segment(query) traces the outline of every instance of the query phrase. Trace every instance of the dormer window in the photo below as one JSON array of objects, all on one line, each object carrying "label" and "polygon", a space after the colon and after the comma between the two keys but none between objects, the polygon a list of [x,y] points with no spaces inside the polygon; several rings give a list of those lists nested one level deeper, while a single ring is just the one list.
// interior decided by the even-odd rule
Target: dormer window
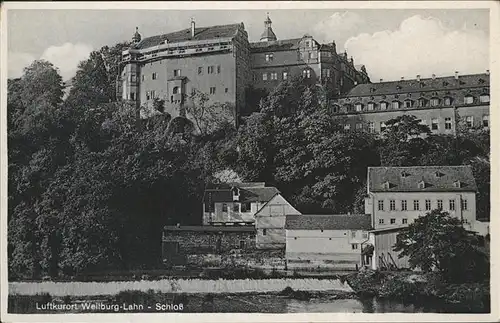
[{"label": "dormer window", "polygon": [[449,97],[445,97],[444,100],[444,105],[446,106],[450,106],[451,104],[451,98]]},{"label": "dormer window", "polygon": [[380,105],[380,109],[382,110],[386,110],[387,108],[387,102],[381,102]]},{"label": "dormer window", "polygon": [[431,106],[436,107],[434,106],[438,106],[440,101],[439,98],[432,98],[430,101]]},{"label": "dormer window", "polygon": [[231,191],[232,191],[233,199],[233,201],[239,201],[240,193],[239,188],[235,187],[233,187]]},{"label": "dormer window", "polygon": [[462,184],[459,180],[454,182],[454,187],[457,188],[461,188]]},{"label": "dormer window", "polygon": [[425,189],[427,187],[427,183],[425,181],[421,180],[418,184],[419,189]]},{"label": "dormer window", "polygon": [[427,100],[425,98],[421,98],[417,101],[419,102],[419,106],[422,107],[426,106]]},{"label": "dormer window", "polygon": [[374,104],[375,103],[371,102],[370,103],[369,102],[367,106],[368,110],[369,111],[373,111],[374,109]]},{"label": "dormer window", "polygon": [[386,181],[382,183],[383,190],[384,189],[389,189],[394,186],[388,181]]},{"label": "dormer window", "polygon": [[445,176],[444,175],[442,172],[438,171],[436,171],[434,175],[438,178]]},{"label": "dormer window", "polygon": [[464,104],[473,104],[474,100],[473,96],[469,95],[468,95],[464,97]]},{"label": "dormer window", "polygon": [[490,96],[487,94],[482,94],[484,95],[480,95],[480,102],[483,103],[489,103],[490,101]]},{"label": "dormer window", "polygon": [[405,100],[404,103],[404,107],[407,108],[411,108],[413,105],[413,101],[411,100]]},{"label": "dormer window", "polygon": [[361,112],[363,109],[363,105],[360,103],[356,103],[355,106],[356,112]]},{"label": "dormer window", "polygon": [[404,171],[401,172],[401,177],[404,178],[411,176],[410,175],[408,172]]},{"label": "dormer window", "polygon": [[400,102],[398,101],[393,101],[392,104],[392,108],[395,109],[399,109],[400,105]]}]

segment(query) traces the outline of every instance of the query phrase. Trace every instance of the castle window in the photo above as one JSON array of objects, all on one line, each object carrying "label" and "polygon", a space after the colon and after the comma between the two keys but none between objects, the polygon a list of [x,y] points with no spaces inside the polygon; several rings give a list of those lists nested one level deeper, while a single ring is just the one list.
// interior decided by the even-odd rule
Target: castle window
[{"label": "castle window", "polygon": [[472,96],[468,95],[464,97],[464,104],[473,104],[474,98]]},{"label": "castle window", "polygon": [[226,88],[225,89],[225,93],[228,93],[228,90],[230,89]]},{"label": "castle window", "polygon": [[362,130],[363,126],[362,128],[362,123],[356,123],[356,130]]},{"label": "castle window", "polygon": [[283,75],[283,80],[287,80],[288,76],[288,72],[284,71],[286,72],[283,72],[282,77]]},{"label": "castle window", "polygon": [[221,67],[219,64],[217,67],[217,74],[220,74],[221,72]]},{"label": "castle window", "polygon": [[466,123],[467,127],[472,128],[474,125],[474,120],[473,116],[466,116]]},{"label": "castle window", "polygon": [[263,236],[266,236],[267,235],[267,231],[268,230],[264,229],[262,231]]},{"label": "castle window", "polygon": [[214,72],[214,66],[208,66],[207,71],[208,74],[213,74]]},{"label": "castle window", "polygon": [[269,62],[273,61],[273,54],[265,54],[265,58],[267,62]]},{"label": "castle window", "polygon": [[157,73],[153,72],[155,73],[152,73],[152,79],[155,80],[157,79]]},{"label": "castle window", "polygon": [[130,98],[131,100],[135,100],[135,93],[130,93]]},{"label": "castle window", "polygon": [[356,112],[361,112],[363,107],[364,106],[360,103],[357,103],[355,106]]},{"label": "castle window", "polygon": [[359,244],[356,243],[352,244],[352,248],[353,250],[357,250],[358,249],[358,245]]},{"label": "castle window", "polygon": [[390,211],[394,211],[396,209],[395,206],[395,200],[390,200]]},{"label": "castle window", "polygon": [[435,118],[431,120],[431,129],[434,130],[438,130],[439,128],[439,120],[436,118]]},{"label": "castle window", "polygon": [[443,209],[443,200],[437,200],[437,208],[441,210]]},{"label": "castle window", "polygon": [[214,95],[216,92],[216,87],[210,87],[210,94]]},{"label": "castle window", "polygon": [[370,133],[374,133],[375,131],[375,126],[374,122],[369,122],[368,124],[368,128]]},{"label": "castle window", "polygon": [[313,53],[312,52],[308,52],[308,58],[309,60],[313,58]]},{"label": "castle window", "polygon": [[384,224],[384,219],[379,219],[379,224]]},{"label": "castle window", "polygon": [[400,102],[398,101],[393,101],[392,104],[392,108],[395,109],[399,109]]},{"label": "castle window", "polygon": [[437,98],[432,98],[430,102],[431,106],[438,106],[439,104],[439,99]]},{"label": "castle window", "polygon": [[383,200],[379,200],[378,203],[378,209],[379,211],[383,211],[384,209],[384,202]]},{"label": "castle window", "polygon": [[426,201],[425,199],[425,210],[427,210],[427,211],[431,210],[431,200],[427,199]]},{"label": "castle window", "polygon": [[485,95],[481,95],[480,98],[480,102],[483,103],[489,103],[490,101],[490,96],[487,94],[483,94]]},{"label": "castle window", "polygon": [[142,81],[146,80],[145,79],[145,75],[142,75],[141,78]]},{"label": "castle window", "polygon": [[396,223],[396,219],[395,218],[391,218],[390,220],[390,224],[395,224]]},{"label": "castle window", "polygon": [[374,104],[375,103],[372,102],[368,103],[368,107],[367,105],[368,111],[373,111],[374,109]]},{"label": "castle window", "polygon": [[227,212],[228,211],[228,207],[227,203],[223,203],[222,206],[222,212]]},{"label": "castle window", "polygon": [[350,130],[351,125],[348,123],[344,125],[344,130]]},{"label": "castle window", "polygon": [[271,80],[277,80],[278,79],[277,74],[278,73],[274,72],[269,74],[271,74],[270,77],[271,75]]},{"label": "castle window", "polygon": [[262,80],[267,81],[267,73],[263,73],[262,76]]},{"label": "castle window", "polygon": [[454,211],[455,209],[455,200],[449,200],[449,207],[450,211]]},{"label": "castle window", "polygon": [[461,202],[461,209],[463,210],[467,210],[468,206],[467,200],[466,199],[462,199]]},{"label": "castle window", "polygon": [[419,200],[414,200],[413,203],[414,210],[416,211],[420,210],[419,205]]},{"label": "castle window", "polygon": [[306,78],[311,78],[311,71],[310,69],[306,69],[304,70],[303,71],[303,77]]},{"label": "castle window", "polygon": [[451,104],[451,99],[450,97],[446,97],[445,99],[444,97],[444,105],[446,106],[450,106]]},{"label": "castle window", "polygon": [[406,211],[407,209],[407,200],[402,200],[401,203],[401,209],[402,211]]},{"label": "castle window", "polygon": [[446,118],[445,119],[445,129],[447,130],[451,130],[452,128],[452,122],[450,117]]},{"label": "castle window", "polygon": [[179,92],[179,86],[178,88],[177,86],[173,88],[173,94],[178,94]]},{"label": "castle window", "polygon": [[175,69],[174,72],[174,77],[178,77],[181,76],[181,70],[179,69]]},{"label": "castle window", "polygon": [[382,110],[386,110],[387,108],[387,103],[385,102],[381,102],[380,105],[380,109]]},{"label": "castle window", "polygon": [[146,91],[146,100],[150,100],[151,96],[150,98],[150,92],[148,91]]},{"label": "castle window", "polygon": [[203,73],[203,67],[198,67],[198,75],[202,75]]},{"label": "castle window", "polygon": [[489,127],[489,115],[484,115],[482,119],[483,123],[483,127]]}]

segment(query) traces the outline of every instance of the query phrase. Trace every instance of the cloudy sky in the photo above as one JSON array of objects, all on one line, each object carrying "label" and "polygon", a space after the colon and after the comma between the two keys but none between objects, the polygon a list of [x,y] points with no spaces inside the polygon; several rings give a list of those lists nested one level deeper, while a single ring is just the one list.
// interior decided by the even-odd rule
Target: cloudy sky
[{"label": "cloudy sky", "polygon": [[321,42],[336,41],[339,53],[345,49],[357,64],[364,64],[372,80],[395,80],[401,77],[414,78],[418,73],[423,77],[450,75],[457,71],[462,74],[483,72],[489,68],[489,9],[433,9],[383,10],[371,9],[291,10],[214,10],[208,11],[166,10],[8,10],[8,77],[20,77],[23,68],[36,59],[42,58],[50,61],[58,67],[64,79],[74,76],[78,62],[87,58],[90,52],[104,46],[130,39],[137,25],[143,37],[189,28],[191,18],[195,19],[197,26],[205,26],[243,22],[251,41],[257,41],[263,30],[263,22],[268,11],[273,23],[273,29],[279,39],[296,38],[308,33]]}]

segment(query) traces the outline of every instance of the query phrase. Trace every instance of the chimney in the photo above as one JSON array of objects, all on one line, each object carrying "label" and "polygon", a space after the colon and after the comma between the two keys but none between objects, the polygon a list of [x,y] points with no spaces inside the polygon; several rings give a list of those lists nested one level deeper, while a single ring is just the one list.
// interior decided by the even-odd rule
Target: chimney
[{"label": "chimney", "polygon": [[434,74],[432,74],[432,79],[435,80],[436,79],[436,75]]},{"label": "chimney", "polygon": [[180,223],[177,223],[176,226],[178,228],[180,228]]},{"label": "chimney", "polygon": [[383,79],[380,79],[380,83],[384,82],[383,81]]},{"label": "chimney", "polygon": [[404,77],[401,77],[401,81],[404,81]]},{"label": "chimney", "polygon": [[455,71],[455,79],[459,80],[458,79],[459,72],[457,71]]},{"label": "chimney", "polygon": [[490,75],[490,71],[488,68],[486,71],[486,75]]},{"label": "chimney", "polygon": [[194,38],[195,34],[195,22],[193,18],[191,20],[191,38]]},{"label": "chimney", "polygon": [[420,81],[420,75],[417,75],[416,77],[417,81],[421,82]]}]

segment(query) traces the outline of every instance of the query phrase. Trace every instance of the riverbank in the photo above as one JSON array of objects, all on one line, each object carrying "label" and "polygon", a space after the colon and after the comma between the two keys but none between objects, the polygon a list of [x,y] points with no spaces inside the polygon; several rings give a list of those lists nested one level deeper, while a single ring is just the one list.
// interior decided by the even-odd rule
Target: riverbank
[{"label": "riverbank", "polygon": [[364,297],[376,297],[392,299],[398,299],[404,301],[413,301],[423,299],[433,299],[445,302],[449,304],[457,304],[474,312],[476,311],[485,312],[490,312],[490,288],[489,281],[456,284],[446,283],[437,273],[431,273],[427,274],[414,272],[383,272],[368,270],[347,275],[345,278],[350,287],[354,290],[357,295]]}]

